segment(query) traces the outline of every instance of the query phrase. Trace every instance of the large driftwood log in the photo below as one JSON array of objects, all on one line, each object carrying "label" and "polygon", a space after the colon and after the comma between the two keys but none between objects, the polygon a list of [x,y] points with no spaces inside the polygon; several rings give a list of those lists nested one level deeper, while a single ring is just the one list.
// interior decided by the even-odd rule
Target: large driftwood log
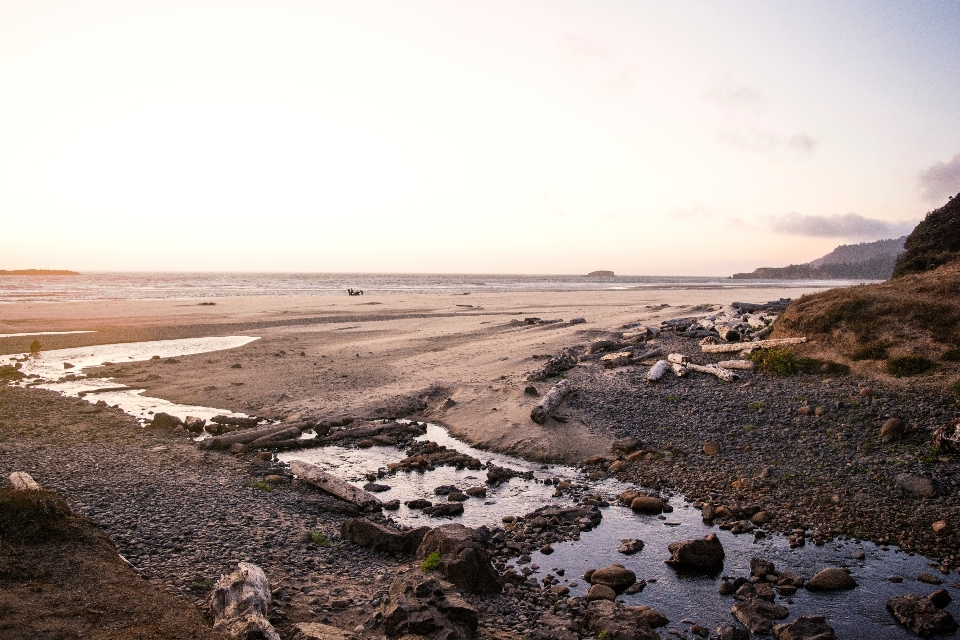
[{"label": "large driftwood log", "polygon": [[250,442],[249,445],[251,448],[261,446],[266,446],[269,442],[283,440],[298,438],[302,433],[300,426],[293,426],[284,430],[267,435],[262,436]]},{"label": "large driftwood log", "polygon": [[654,382],[659,381],[670,368],[670,363],[666,360],[659,360],[648,372],[646,378],[648,382]]},{"label": "large driftwood log", "polygon": [[531,412],[531,419],[538,424],[544,424],[550,415],[560,404],[563,400],[572,390],[572,386],[569,380],[563,380],[552,388],[541,400]]},{"label": "large driftwood log", "polygon": [[706,365],[686,364],[687,368],[691,370],[703,373],[707,373],[715,376],[724,381],[734,381],[738,379],[737,375],[730,371],[717,366],[718,365]]},{"label": "large driftwood log", "polygon": [[704,353],[720,353],[737,352],[750,349],[763,348],[806,343],[808,339],[805,337],[798,337],[796,338],[788,338],[761,340],[756,342],[741,343],[735,344],[706,344],[700,346]]},{"label": "large driftwood log", "polygon": [[36,483],[30,475],[25,472],[19,471],[9,474],[9,479],[15,490],[40,490],[41,487]]},{"label": "large driftwood log", "polygon": [[324,443],[334,442],[346,439],[364,439],[373,437],[389,431],[406,429],[407,425],[396,422],[387,422],[387,423],[358,427],[337,431],[323,438]]},{"label": "large driftwood log", "polygon": [[312,421],[301,421],[293,423],[283,423],[262,428],[239,431],[224,435],[209,438],[200,442],[200,447],[204,449],[225,449],[236,443],[245,444],[298,427],[301,431],[315,427],[316,423]]},{"label": "large driftwood log", "polygon": [[743,370],[752,371],[756,369],[756,363],[750,360],[727,360],[717,363],[721,368],[733,370]]},{"label": "large driftwood log", "polygon": [[381,502],[372,494],[324,471],[315,465],[299,460],[292,460],[290,464],[291,471],[301,479],[343,500],[365,509],[377,510],[381,508]]},{"label": "large driftwood log", "polygon": [[251,639],[280,640],[279,636],[268,620],[268,610],[272,601],[269,583],[262,569],[250,563],[241,562],[234,573],[222,576],[215,586],[210,598],[210,606],[214,619],[214,629],[225,632],[233,637],[245,640]]}]

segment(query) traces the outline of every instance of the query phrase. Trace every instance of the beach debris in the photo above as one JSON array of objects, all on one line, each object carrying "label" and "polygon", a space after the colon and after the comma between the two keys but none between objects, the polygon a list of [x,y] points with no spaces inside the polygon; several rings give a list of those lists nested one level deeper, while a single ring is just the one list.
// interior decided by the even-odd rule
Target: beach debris
[{"label": "beach debris", "polygon": [[744,350],[754,350],[760,348],[766,348],[789,345],[802,344],[808,341],[808,337],[792,337],[790,338],[767,339],[754,342],[737,344],[704,344],[700,346],[704,353],[723,353],[736,352]]},{"label": "beach debris", "polygon": [[718,362],[717,365],[722,368],[730,370],[735,370],[754,371],[756,368],[756,363],[751,360],[736,359],[738,360],[726,360]]},{"label": "beach debris", "polygon": [[360,290],[355,290],[351,288],[347,289],[348,296],[362,296],[364,291]]},{"label": "beach debris", "polygon": [[734,381],[738,379],[738,376],[731,371],[720,367],[716,365],[699,365],[690,363],[685,366],[691,370],[697,372],[711,374],[724,381]]},{"label": "beach debris", "polygon": [[532,420],[538,424],[544,424],[554,410],[561,404],[565,397],[573,391],[572,385],[569,380],[562,380],[559,384],[555,385],[540,401],[531,412],[530,416]]},{"label": "beach debris", "polygon": [[[258,447],[275,439],[285,439],[291,437],[293,433],[316,427],[316,423],[312,421],[302,421],[294,423],[282,423],[260,428],[232,432],[228,434],[209,438],[198,443],[200,449],[228,449],[234,444],[251,444],[259,441]],[[282,438],[277,438],[282,434],[287,434]],[[296,437],[300,436],[298,432]]]},{"label": "beach debris", "polygon": [[41,488],[31,476],[25,472],[21,471],[15,471],[9,475],[9,479],[15,490],[40,490]]},{"label": "beach debris", "polygon": [[941,452],[948,453],[955,453],[960,451],[960,418],[956,418],[952,422],[942,425],[935,430],[933,436],[934,443]]},{"label": "beach debris", "polygon": [[612,368],[629,364],[631,360],[632,353],[629,351],[620,351],[603,355],[600,359],[600,364],[606,368]]},{"label": "beach debris", "polygon": [[576,354],[569,349],[564,349],[561,353],[550,358],[544,366],[529,375],[527,381],[541,381],[557,375],[574,367],[577,363],[577,359]]},{"label": "beach debris", "polygon": [[658,382],[670,368],[670,363],[666,360],[659,360],[648,372],[646,378],[648,382]]},{"label": "beach debris", "polygon": [[251,563],[239,562],[237,571],[231,574],[222,576],[215,586],[210,597],[210,608],[214,618],[214,629],[244,640],[255,638],[266,640],[280,640],[280,637],[267,619],[269,608],[272,602],[270,587],[264,572],[257,566]]},{"label": "beach debris", "polygon": [[290,462],[290,470],[302,480],[309,483],[334,496],[364,509],[377,510],[381,509],[381,502],[372,494],[324,471],[315,465],[299,460],[294,460]]},{"label": "beach debris", "polygon": [[249,428],[254,427],[260,422],[260,418],[253,416],[238,416],[216,415],[210,419],[210,422],[216,423],[222,425],[235,426],[241,428]]}]

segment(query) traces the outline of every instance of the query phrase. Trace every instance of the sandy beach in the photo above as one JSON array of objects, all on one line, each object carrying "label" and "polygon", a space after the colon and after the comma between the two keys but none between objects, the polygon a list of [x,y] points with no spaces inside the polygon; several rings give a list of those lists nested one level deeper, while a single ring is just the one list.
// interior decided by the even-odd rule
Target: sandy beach
[{"label": "sandy beach", "polygon": [[[760,302],[801,295],[819,289],[738,287],[720,290],[645,289],[628,291],[438,295],[220,298],[205,306],[189,300],[113,301],[3,305],[0,309],[0,334],[84,330],[94,333],[0,338],[0,354],[24,353],[37,338],[46,350],[109,343],[223,335],[247,335],[261,338],[246,346],[228,351],[179,358],[176,363],[154,361],[107,367],[98,373],[146,390],[147,395],[183,403],[215,407],[275,418],[355,416],[380,418],[411,413],[428,391],[439,388],[457,403],[429,417],[476,446],[538,459],[574,462],[608,451],[610,437],[592,432],[589,419],[582,416],[546,429],[532,422],[528,414],[538,399],[524,393],[526,375],[542,364],[540,356],[556,354],[562,348],[585,343],[630,321],[657,324],[662,320],[692,314],[691,307],[737,301]],[[542,325],[523,325],[525,317],[566,322]],[[572,318],[585,318],[585,324],[567,325]]]}]

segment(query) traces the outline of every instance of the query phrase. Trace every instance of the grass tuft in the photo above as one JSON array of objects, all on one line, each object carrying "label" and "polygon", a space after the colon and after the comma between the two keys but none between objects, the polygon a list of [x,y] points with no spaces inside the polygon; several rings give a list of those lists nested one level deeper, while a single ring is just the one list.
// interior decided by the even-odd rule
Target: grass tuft
[{"label": "grass tuft", "polygon": [[883,343],[869,342],[856,348],[851,355],[851,359],[856,361],[863,360],[885,360],[888,358],[887,345]]},{"label": "grass tuft", "polygon": [[420,569],[425,572],[436,570],[439,566],[441,557],[439,551],[435,551],[428,555],[423,561],[420,566]]},{"label": "grass tuft", "polygon": [[246,486],[253,488],[259,489],[268,492],[274,492],[274,487],[266,482],[260,481],[251,481],[246,484]]},{"label": "grass tuft", "polygon": [[920,355],[914,354],[892,358],[887,361],[887,372],[896,377],[906,377],[918,375],[927,371],[935,367],[935,363]]},{"label": "grass tuft", "polygon": [[308,534],[311,542],[321,547],[330,547],[334,544],[331,541],[324,532],[320,531],[312,531]]}]

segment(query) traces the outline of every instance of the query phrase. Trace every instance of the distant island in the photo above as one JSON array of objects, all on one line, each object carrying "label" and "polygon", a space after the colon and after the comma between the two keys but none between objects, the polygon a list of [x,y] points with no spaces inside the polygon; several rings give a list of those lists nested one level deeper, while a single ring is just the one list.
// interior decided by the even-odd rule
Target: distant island
[{"label": "distant island", "polygon": [[589,272],[586,277],[614,277],[615,275],[613,271],[605,270],[600,270],[596,271]]},{"label": "distant island", "polygon": [[26,269],[22,270],[0,270],[0,276],[63,276],[82,275],[78,272],[67,270]]},{"label": "distant island", "polygon": [[738,273],[733,275],[732,279],[852,279],[885,280],[891,277],[897,258],[904,250],[906,236],[896,239],[890,239],[852,245],[841,245],[825,256],[804,264],[791,265],[784,267],[761,267],[749,273]]}]

